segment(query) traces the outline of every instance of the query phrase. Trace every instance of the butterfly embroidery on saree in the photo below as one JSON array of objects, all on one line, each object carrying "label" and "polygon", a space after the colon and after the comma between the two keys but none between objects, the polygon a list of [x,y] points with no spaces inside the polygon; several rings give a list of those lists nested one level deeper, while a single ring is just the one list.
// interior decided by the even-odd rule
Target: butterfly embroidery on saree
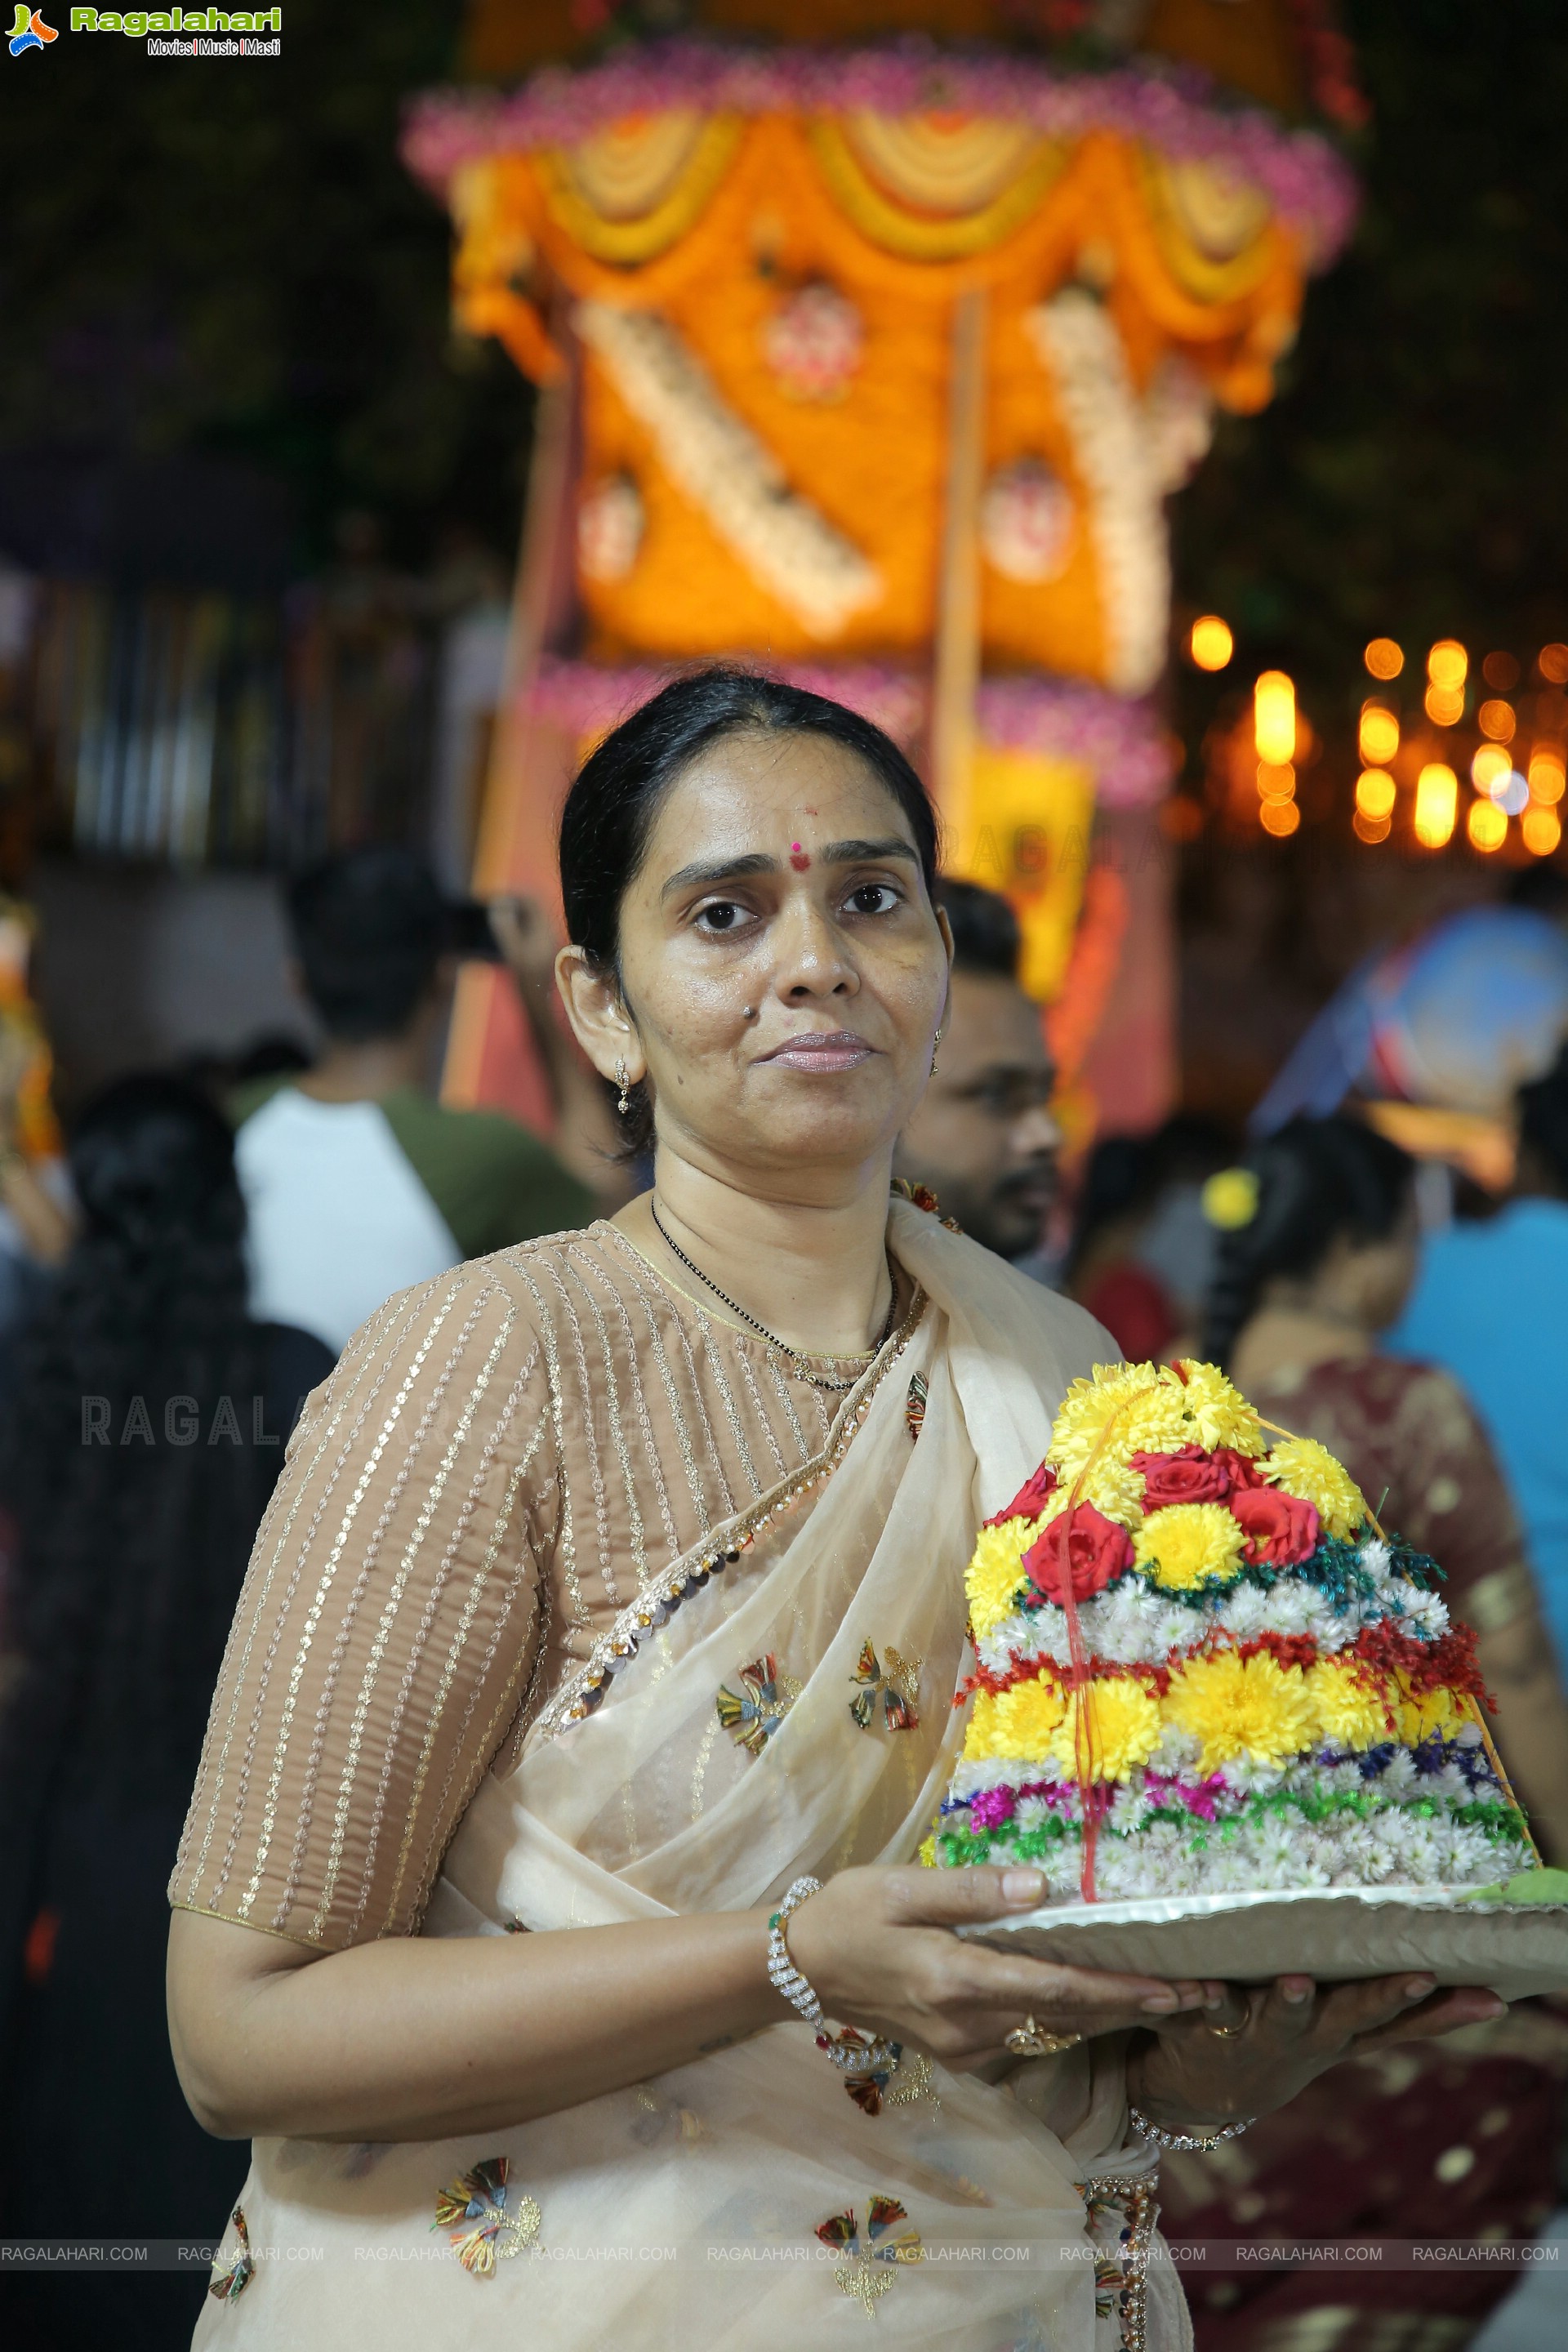
[{"label": "butterfly embroidery on saree", "polygon": [[500,2156],[481,2161],[437,2194],[433,2230],[446,2230],[459,2262],[475,2276],[491,2276],[499,2258],[510,2258],[538,2242],[542,2220],[541,2207],[532,2197],[521,2196],[513,2210],[509,2210],[508,2158]]},{"label": "butterfly embroidery on saree", "polygon": [[896,1648],[887,1647],[885,1669],[871,1641],[863,1643],[853,1679],[858,1688],[849,1703],[851,1716],[861,1730],[872,1730],[879,1695],[886,1727],[889,1733],[917,1728],[921,1659],[906,1660]]},{"label": "butterfly embroidery on saree", "polygon": [[875,2194],[868,2202],[865,2242],[861,2238],[853,2208],[819,2223],[815,2233],[825,2245],[842,2250],[834,2274],[841,2292],[859,2301],[868,2316],[873,2315],[877,2301],[892,2288],[896,2266],[921,2262],[924,2253],[920,2233],[913,2230],[889,2235],[909,2218],[905,2208],[894,2198]]},{"label": "butterfly embroidery on saree", "polygon": [[716,1701],[719,1722],[752,1756],[759,1756],[804,1686],[795,1678],[779,1674],[775,1654],[771,1653],[742,1668],[738,1676],[742,1688],[740,1695],[721,1685]]}]

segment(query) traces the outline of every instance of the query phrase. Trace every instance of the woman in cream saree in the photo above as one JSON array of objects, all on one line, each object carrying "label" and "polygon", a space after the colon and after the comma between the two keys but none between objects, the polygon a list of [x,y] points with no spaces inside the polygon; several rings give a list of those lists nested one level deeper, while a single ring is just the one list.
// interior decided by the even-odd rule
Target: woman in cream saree
[{"label": "woman in cream saree", "polygon": [[[763,2352],[858,2340],[869,2321],[911,2343],[987,2352],[1100,2352],[1189,2342],[1181,2293],[1153,2248],[1153,2147],[1130,2131],[1128,2092],[1166,2130],[1255,2113],[1412,2006],[1426,1985],[1235,1995],[1012,1959],[945,1931],[1037,1900],[1038,1874],[911,1869],[955,1756],[966,1652],[962,1576],[977,1520],[1001,1508],[1041,1459],[1064,1388],[1109,1349],[1096,1326],[887,1189],[892,1144],[924,1081],[945,991],[946,950],[928,894],[935,828],[913,773],[876,730],[814,697],[725,673],[672,686],[589,761],[563,820],[564,991],[577,1034],[629,1110],[637,1091],[655,1107],[655,1191],[606,1224],[499,1254],[390,1302],[352,1344],[300,1424],[240,1601],[172,1892],[171,2021],[184,2082],[203,2121],[256,2144],[197,2340],[257,2352],[515,2345],[549,2352],[727,2341]],[[837,2027],[902,2046],[853,2084],[769,1979],[769,1914],[794,1892],[785,1949]],[[1010,2059],[1006,2035],[1042,2032],[1059,2054]]]}]

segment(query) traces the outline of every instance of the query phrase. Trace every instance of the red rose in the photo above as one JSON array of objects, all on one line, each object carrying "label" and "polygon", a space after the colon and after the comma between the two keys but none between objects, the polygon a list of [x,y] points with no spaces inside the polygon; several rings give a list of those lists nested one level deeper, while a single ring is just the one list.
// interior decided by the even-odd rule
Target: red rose
[{"label": "red rose", "polygon": [[1233,1480],[1227,1461],[1223,1454],[1207,1455],[1194,1445],[1171,1454],[1135,1453],[1131,1457],[1131,1466],[1144,1475],[1143,1507],[1146,1512],[1171,1505],[1223,1501],[1230,1495]]},{"label": "red rose", "polygon": [[1032,1583],[1046,1599],[1063,1605],[1067,1595],[1068,1575],[1073,1599],[1082,1601],[1101,1591],[1133,1563],[1132,1543],[1125,1528],[1105,1517],[1095,1507],[1085,1502],[1058,1516],[1023,1556],[1023,1566]]},{"label": "red rose", "polygon": [[1264,1486],[1267,1483],[1259,1463],[1229,1448],[1218,1448],[1215,1454],[1215,1461],[1224,1464],[1229,1474],[1232,1492]]},{"label": "red rose", "polygon": [[1257,1486],[1231,1494],[1230,1509],[1246,1533],[1245,1558],[1257,1564],[1285,1566],[1307,1559],[1318,1545],[1319,1517],[1314,1505],[1273,1488]]},{"label": "red rose", "polygon": [[1030,1476],[1017,1495],[1003,1510],[984,1523],[986,1527],[997,1527],[1015,1517],[1037,1518],[1058,1484],[1056,1470],[1043,1463]]}]

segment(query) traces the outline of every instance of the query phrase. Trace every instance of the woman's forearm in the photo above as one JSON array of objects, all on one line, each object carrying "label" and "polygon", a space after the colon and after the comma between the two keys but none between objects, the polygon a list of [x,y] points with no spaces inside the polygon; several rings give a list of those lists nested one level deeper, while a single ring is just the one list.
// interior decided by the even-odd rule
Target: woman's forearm
[{"label": "woman's forearm", "polygon": [[766,1975],[767,1915],[758,1911],[503,1937],[390,1939],[318,1958],[226,1921],[182,1911],[173,1917],[169,1968],[170,2029],[180,2078],[197,2118],[216,2136],[395,2141],[444,2137],[513,2126],[656,2075],[789,2016]]}]

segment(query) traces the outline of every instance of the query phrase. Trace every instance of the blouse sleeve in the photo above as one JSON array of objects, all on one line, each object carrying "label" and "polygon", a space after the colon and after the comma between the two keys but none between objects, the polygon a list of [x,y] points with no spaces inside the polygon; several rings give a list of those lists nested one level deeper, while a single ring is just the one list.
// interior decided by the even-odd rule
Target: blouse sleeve
[{"label": "blouse sleeve", "polygon": [[329,1949],[416,1931],[455,1828],[518,1713],[541,1635],[538,1563],[553,1544],[559,1487],[548,1387],[536,1333],[493,1262],[465,1266],[391,1301],[353,1339],[331,1378],[308,1401],[255,1545],[215,1695],[198,1775],[170,1888],[170,1902]]}]

